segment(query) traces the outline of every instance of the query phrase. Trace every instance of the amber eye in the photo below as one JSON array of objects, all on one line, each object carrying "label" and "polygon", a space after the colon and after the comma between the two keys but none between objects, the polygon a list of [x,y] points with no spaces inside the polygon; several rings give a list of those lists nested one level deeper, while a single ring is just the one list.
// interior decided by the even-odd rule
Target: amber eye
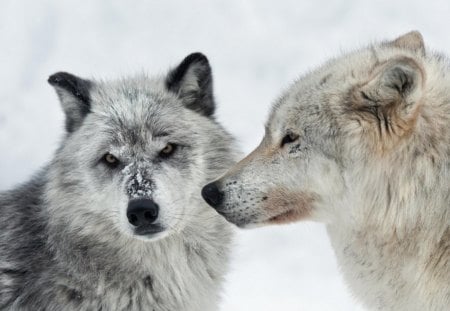
[{"label": "amber eye", "polygon": [[160,156],[164,157],[168,157],[172,155],[176,149],[176,145],[171,143],[168,143],[160,152]]},{"label": "amber eye", "polygon": [[109,153],[108,153],[103,156],[103,162],[108,165],[108,166],[113,168],[118,166],[119,162],[119,160],[113,155]]},{"label": "amber eye", "polygon": [[300,136],[291,132],[288,132],[283,138],[281,142],[281,147],[282,147],[286,144],[288,144],[296,141],[299,137]]}]

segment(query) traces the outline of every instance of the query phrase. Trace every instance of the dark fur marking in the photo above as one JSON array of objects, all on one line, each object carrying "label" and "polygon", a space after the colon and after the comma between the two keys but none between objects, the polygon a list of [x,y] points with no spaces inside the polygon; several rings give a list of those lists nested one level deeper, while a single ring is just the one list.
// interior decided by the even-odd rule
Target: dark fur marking
[{"label": "dark fur marking", "polygon": [[379,132],[379,136],[382,137],[382,127],[381,123],[382,121],[379,114],[379,107],[375,106],[374,105],[373,109],[368,110],[373,112],[372,113],[375,117],[377,121],[378,130]]},{"label": "dark fur marking", "polygon": [[68,291],[68,296],[69,300],[78,302],[78,303],[82,301],[83,300],[83,296],[82,295],[79,291],[72,289]]},{"label": "dark fur marking", "polygon": [[128,290],[129,301],[127,309],[131,308],[133,305],[133,289],[131,285]]},{"label": "dark fur marking", "polygon": [[362,98],[366,99],[365,100],[373,102],[373,99],[372,99],[363,91],[360,92]]},{"label": "dark fur marking", "polygon": [[7,274],[17,276],[22,276],[27,274],[28,272],[24,270],[5,269],[0,269],[0,273],[3,274]]},{"label": "dark fur marking", "polygon": [[145,287],[149,289],[149,290],[153,292],[154,288],[153,287],[153,280],[151,276],[149,275],[145,277],[143,281]]},{"label": "dark fur marking", "polygon": [[398,67],[394,67],[389,73],[389,77],[388,77],[390,84],[389,86],[395,89],[400,94],[403,96],[406,93],[413,87],[414,83],[414,73],[408,72],[406,72],[404,68]]},{"label": "dark fur marking", "polygon": [[289,154],[294,154],[300,152],[307,152],[309,148],[304,144],[296,144],[291,147],[289,151]]},{"label": "dark fur marking", "polygon": [[197,53],[193,53],[187,56],[176,69],[171,72],[168,77],[166,81],[166,85],[168,89],[176,88],[180,82],[184,77],[187,71],[193,63],[201,63],[206,66],[209,66],[208,60],[204,54],[198,52]]},{"label": "dark fur marking", "polygon": [[[180,65],[169,73],[165,82],[167,89],[179,95],[181,99],[187,99],[186,107],[209,117],[213,115],[215,108],[212,85],[212,72],[208,60],[205,55],[197,52],[189,55],[182,61]],[[190,68],[196,64],[197,67],[194,73],[198,83],[199,89],[185,94],[178,94],[182,89],[185,76]]]},{"label": "dark fur marking", "polygon": [[73,288],[72,288],[62,285],[60,288],[61,292],[66,296],[68,302],[72,302],[78,304],[80,304],[83,300],[83,296],[81,292]]},{"label": "dark fur marking", "polygon": [[324,85],[329,79],[330,77],[331,79],[332,74],[328,74],[324,77],[323,77],[319,83],[320,86]]},{"label": "dark fur marking", "polygon": [[[92,83],[88,80],[82,79],[71,74],[66,72],[59,72],[52,75],[48,78],[48,83],[56,88],[61,89],[70,94],[76,99],[78,100],[79,104],[75,109],[77,111],[66,111],[66,130],[70,133],[74,131],[80,122],[90,111],[91,102],[90,95],[90,91],[92,87]],[[57,91],[61,99],[61,91]]]},{"label": "dark fur marking", "polygon": [[71,74],[66,72],[59,72],[52,75],[48,78],[48,83],[53,86],[62,88],[63,89],[70,93],[79,100],[85,104],[82,108],[87,114],[90,110],[90,105],[91,101],[90,96],[90,90],[93,84],[88,80],[82,79]]}]

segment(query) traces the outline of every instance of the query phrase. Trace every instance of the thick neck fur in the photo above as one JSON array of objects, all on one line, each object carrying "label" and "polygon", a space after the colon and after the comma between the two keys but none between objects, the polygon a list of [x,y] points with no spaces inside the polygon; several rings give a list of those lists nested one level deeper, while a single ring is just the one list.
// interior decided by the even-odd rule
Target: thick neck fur
[{"label": "thick neck fur", "polygon": [[359,297],[370,306],[385,310],[442,310],[441,306],[450,304],[450,293],[447,286],[450,275],[450,211],[450,182],[448,173],[450,169],[450,100],[448,89],[450,82],[436,62],[429,63],[427,87],[414,132],[408,137],[399,141],[395,149],[388,154],[380,155],[367,154],[364,160],[345,174],[347,193],[341,202],[334,207],[334,218],[328,226],[330,237],[346,276],[352,288]]},{"label": "thick neck fur", "polygon": [[[179,260],[171,256],[188,257],[192,253],[205,257],[205,263],[208,259],[208,252],[214,250],[211,241],[211,235],[221,231],[225,233],[229,232],[228,224],[214,215],[214,211],[206,208],[195,219],[182,230],[156,241],[146,241],[133,237],[125,235],[105,224],[103,228],[96,228],[98,235],[90,235],[88,231],[84,231],[60,220],[48,225],[50,247],[54,246],[57,261],[62,263],[69,271],[73,269],[73,274],[78,275],[84,274],[90,275],[95,279],[100,273],[106,277],[110,275],[117,280],[117,275],[122,274],[132,278],[150,273],[155,269],[159,261],[163,261],[163,265],[172,266],[171,260]],[[225,250],[219,243],[228,244],[218,240],[216,247]]]}]

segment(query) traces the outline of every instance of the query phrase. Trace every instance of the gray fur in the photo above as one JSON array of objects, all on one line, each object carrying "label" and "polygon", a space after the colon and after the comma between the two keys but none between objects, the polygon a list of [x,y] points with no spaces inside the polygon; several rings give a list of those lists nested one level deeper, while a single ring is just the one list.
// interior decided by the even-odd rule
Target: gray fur
[{"label": "gray fur", "polygon": [[[204,114],[201,100],[184,102],[185,98],[167,87],[165,77],[148,78],[144,75],[113,81],[88,81],[88,97],[77,96],[77,77],[59,73],[50,78],[49,82],[55,86],[70,125],[67,134],[51,162],[30,181],[0,195],[0,310],[151,310],[155,311],[194,310],[216,310],[223,276],[227,266],[231,232],[228,224],[201,200],[200,191],[202,186],[233,163],[235,156],[232,138],[214,119],[212,113]],[[150,198],[160,205],[160,212],[157,222],[165,231],[152,235],[138,235],[127,221],[126,212],[128,202],[136,198]],[[208,92],[208,111],[212,112],[212,90],[209,65],[205,57],[197,53],[186,66],[202,67],[208,76],[208,84],[196,84],[197,70],[188,70],[182,75],[181,88],[188,80],[191,99],[199,92]],[[116,169],[108,168],[101,160],[104,153],[111,153],[122,162]],[[159,152],[168,142],[179,145],[171,158],[161,158]],[[70,80],[56,83],[57,78]]]}]

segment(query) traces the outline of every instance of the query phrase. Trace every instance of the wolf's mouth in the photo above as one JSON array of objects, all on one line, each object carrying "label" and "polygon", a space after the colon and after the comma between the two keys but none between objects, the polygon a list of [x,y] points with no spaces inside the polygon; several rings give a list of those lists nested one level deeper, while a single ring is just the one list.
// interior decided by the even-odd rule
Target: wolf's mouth
[{"label": "wolf's mouth", "polygon": [[292,209],[270,218],[269,218],[267,222],[269,223],[276,224],[280,224],[290,222],[297,220],[299,213],[296,211]]},{"label": "wolf's mouth", "polygon": [[161,225],[157,224],[152,224],[148,225],[145,225],[139,226],[134,229],[134,233],[137,235],[148,235],[155,234],[161,232],[165,230]]}]

